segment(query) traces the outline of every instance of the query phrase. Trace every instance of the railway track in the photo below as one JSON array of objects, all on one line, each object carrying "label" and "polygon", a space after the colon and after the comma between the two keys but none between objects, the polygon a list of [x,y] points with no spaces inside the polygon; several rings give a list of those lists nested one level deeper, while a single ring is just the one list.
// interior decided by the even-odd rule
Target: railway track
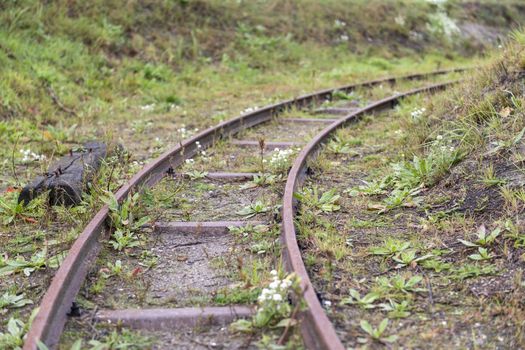
[{"label": "railway track", "polygon": [[[295,236],[294,215],[296,208],[292,195],[304,179],[308,160],[315,154],[321,144],[338,128],[356,120],[366,114],[375,113],[392,107],[401,99],[410,95],[443,89],[452,82],[444,82],[424,86],[370,103],[363,108],[343,106],[319,108],[322,102],[331,100],[338,93],[349,93],[361,89],[368,89],[402,81],[420,81],[433,77],[461,71],[461,69],[436,71],[429,73],[377,80],[325,90],[272,105],[241,116],[208,129],[172,148],[147,165],[115,194],[115,198],[122,203],[130,194],[158,185],[163,179],[180,177],[179,168],[204,151],[226,139],[226,152],[234,147],[241,148],[279,148],[298,147],[302,145],[291,138],[286,140],[272,139],[274,135],[292,135],[304,137],[315,135],[299,153],[288,175],[282,199],[282,224],[283,260],[288,271],[298,274],[305,292],[304,296],[308,309],[302,313],[302,335],[307,348],[318,349],[344,349],[317,298],[303,263]],[[36,349],[39,341],[51,348],[56,348],[75,299],[96,259],[109,232],[106,221],[111,211],[105,205],[93,218],[73,244],[67,256],[56,273],[49,288],[41,301],[39,310],[26,337],[24,349]],[[196,326],[203,320],[220,324],[226,324],[240,317],[249,317],[254,311],[249,305],[231,306],[208,306],[190,307],[99,310],[92,317],[98,322],[112,322],[139,329],[176,329],[182,326]],[[229,227],[261,224],[258,220],[224,220],[220,219],[206,220],[205,213],[202,220],[180,221],[180,213],[174,213],[178,220],[157,221],[154,233],[185,236],[186,242],[177,241],[177,246],[190,246],[194,243],[190,240],[196,235],[209,237],[202,240],[213,245],[227,244],[222,240]],[[245,181],[257,174],[250,172],[215,171],[211,169],[204,175],[209,179],[224,182]],[[253,128],[271,125],[278,128],[266,132],[266,139],[262,143],[254,137],[250,139],[227,140],[233,136],[255,130],[253,135],[260,135],[260,131]],[[304,110],[310,107],[316,115],[309,118],[277,118],[288,110]]]}]

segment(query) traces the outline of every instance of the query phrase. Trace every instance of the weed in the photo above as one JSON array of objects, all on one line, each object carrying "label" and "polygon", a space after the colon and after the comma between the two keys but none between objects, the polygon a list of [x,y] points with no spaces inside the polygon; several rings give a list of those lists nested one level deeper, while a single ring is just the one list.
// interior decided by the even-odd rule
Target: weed
[{"label": "weed", "polygon": [[30,276],[32,272],[39,270],[45,267],[57,268],[66,255],[63,253],[50,257],[47,256],[47,249],[44,249],[36,253],[31,256],[30,260],[26,260],[24,256],[18,256],[15,260],[8,259],[0,263],[0,276],[4,276],[18,273],[23,272],[25,276]]},{"label": "weed", "polygon": [[479,247],[478,249],[478,253],[476,254],[472,254],[468,256],[469,258],[470,259],[480,261],[493,259],[492,258],[495,256],[486,249],[488,248]]},{"label": "weed", "polygon": [[239,211],[238,210],[237,214],[245,217],[246,218],[250,218],[255,216],[259,214],[265,213],[271,210],[272,208],[261,201],[256,201],[256,202],[245,207]]},{"label": "weed", "polygon": [[35,317],[39,309],[34,309],[31,314],[27,323],[13,317],[11,317],[7,323],[7,333],[0,333],[0,348],[5,349],[12,349],[17,350],[21,349],[24,343],[24,337]]},{"label": "weed", "polygon": [[388,317],[393,318],[405,318],[410,316],[410,312],[411,308],[409,300],[404,300],[399,303],[391,299],[389,299],[388,303],[383,303],[378,305],[383,309],[381,310],[388,312]]},{"label": "weed", "polygon": [[279,175],[269,174],[262,173],[260,173],[256,175],[255,174],[253,180],[245,184],[241,185],[240,189],[248,189],[257,187],[261,187],[275,184],[276,182],[281,180],[283,176]]},{"label": "weed", "polygon": [[140,244],[136,233],[151,219],[147,216],[139,218],[136,217],[136,212],[138,208],[140,198],[139,193],[135,193],[135,194],[128,196],[124,202],[120,205],[112,193],[105,201],[109,208],[111,221],[112,225],[115,230],[112,235],[112,239],[110,242],[114,249],[120,251],[127,248],[132,248],[137,246]]},{"label": "weed", "polygon": [[525,191],[521,189],[513,189],[507,186],[501,186],[500,189],[501,196],[505,199],[505,203],[512,213],[517,213],[522,208],[525,201]]},{"label": "weed", "polygon": [[107,281],[107,279],[106,274],[102,273],[100,273],[94,283],[91,284],[89,288],[90,293],[94,294],[95,295],[102,293],[106,285]]},{"label": "weed", "polygon": [[43,197],[36,198],[27,205],[22,202],[18,204],[17,192],[11,192],[0,197],[0,214],[4,225],[8,225],[15,222],[18,219],[28,221],[34,221],[35,218],[39,218],[42,214]]},{"label": "weed", "polygon": [[25,294],[23,293],[18,295],[14,294],[10,294],[9,292],[5,292],[1,297],[0,295],[0,314],[4,314],[7,310],[9,308],[19,308],[29,304],[33,304],[33,301],[25,298]]},{"label": "weed", "polygon": [[363,180],[364,184],[359,186],[356,188],[347,189],[345,192],[350,194],[351,196],[355,196],[359,194],[372,195],[377,195],[384,194],[389,186],[391,181],[391,177],[386,177],[380,180],[374,180],[369,182]]},{"label": "weed", "polygon": [[413,276],[408,279],[401,275],[397,275],[389,279],[384,277],[377,280],[378,285],[379,289],[385,292],[401,292],[405,294],[424,292],[427,290],[418,286],[423,279],[421,276]]},{"label": "weed", "polygon": [[223,291],[219,291],[214,298],[214,303],[218,305],[222,305],[249,304],[256,302],[258,297],[261,292],[261,288],[253,288],[251,289],[227,289]]},{"label": "weed", "polygon": [[390,226],[390,225],[387,221],[379,220],[381,219],[367,220],[361,220],[357,218],[354,217],[346,223],[348,226],[354,228],[385,228]]},{"label": "weed", "polygon": [[118,230],[112,234],[112,240],[110,240],[110,243],[114,249],[120,251],[127,248],[131,248],[136,247],[140,245],[138,238],[134,232],[128,232],[128,233]]},{"label": "weed", "polygon": [[341,305],[351,304],[356,305],[365,309],[371,309],[377,307],[377,306],[373,304],[376,300],[380,298],[380,294],[371,292],[361,297],[360,293],[354,289],[351,288],[349,292],[350,296],[341,300]]},{"label": "weed", "polygon": [[294,193],[294,197],[300,201],[304,205],[309,208],[317,209],[318,212],[322,212],[327,213],[337,211],[341,208],[338,204],[340,197],[341,196],[337,194],[335,188],[325,192],[320,196],[319,195],[318,190],[315,186],[313,189],[306,189],[305,191],[298,193],[299,192]]},{"label": "weed", "polygon": [[487,186],[487,187],[498,186],[502,186],[506,184],[506,181],[497,177],[496,177],[493,165],[491,164],[485,168],[483,172],[483,176],[481,180],[481,182]]},{"label": "weed", "polygon": [[105,269],[101,269],[100,273],[101,273],[102,277],[107,279],[113,276],[119,276],[121,275],[123,271],[122,262],[121,260],[116,260],[115,263],[108,262],[106,266],[108,267]]},{"label": "weed", "polygon": [[386,209],[393,209],[402,206],[410,207],[419,205],[422,199],[418,197],[413,197],[419,193],[419,189],[407,190],[409,189],[394,189],[388,196],[384,201],[385,205],[386,205]]},{"label": "weed", "polygon": [[392,259],[398,263],[396,266],[397,269],[408,266],[413,266],[417,265],[417,263],[433,257],[433,255],[429,254],[417,257],[416,252],[416,250],[411,249],[413,250],[409,250],[401,252],[395,255]]},{"label": "weed", "polygon": [[485,247],[490,245],[495,242],[496,238],[501,234],[501,228],[495,228],[488,236],[487,234],[485,225],[481,225],[478,229],[476,233],[477,237],[476,236],[477,240],[473,242],[465,240],[459,239],[457,240],[468,247]]},{"label": "weed", "polygon": [[436,259],[429,259],[424,261],[421,264],[422,267],[433,270],[438,273],[449,270],[453,267],[451,263],[446,263],[440,260]]},{"label": "weed", "polygon": [[147,250],[145,250],[141,252],[140,257],[141,262],[138,264],[145,267],[148,269],[150,269],[154,267],[158,264],[158,256],[151,252]]},{"label": "weed", "polygon": [[378,255],[391,256],[395,255],[408,249],[411,245],[411,243],[398,240],[388,237],[383,243],[383,245],[378,247],[373,247],[369,248],[370,253],[374,255]]},{"label": "weed", "polygon": [[513,220],[508,219],[505,223],[505,229],[507,232],[506,237],[508,237],[514,240],[514,247],[516,248],[520,248],[525,247],[525,234],[521,233],[520,230],[519,226],[513,222],[511,221]]},{"label": "weed", "polygon": [[249,225],[239,226],[234,226],[228,227],[229,231],[230,232],[235,235],[241,236],[245,238],[255,234],[263,234],[269,232],[270,230],[269,226],[263,224],[257,225],[247,224]]},{"label": "weed", "polygon": [[488,265],[481,267],[477,265],[467,264],[463,264],[462,266],[452,271],[452,278],[460,280],[464,280],[469,278],[478,277],[484,275],[491,275],[497,272],[497,268],[493,265]]},{"label": "weed", "polygon": [[353,92],[347,93],[343,91],[339,90],[337,90],[332,93],[332,97],[333,99],[342,100],[352,101],[357,99],[360,97]]},{"label": "weed", "polygon": [[25,329],[26,325],[18,319],[10,318],[7,324],[7,333],[0,333],[0,347],[6,349],[21,349],[24,343],[23,338],[25,334]]},{"label": "weed", "polygon": [[356,152],[352,150],[352,144],[348,141],[346,141],[337,136],[334,136],[332,140],[327,144],[327,149],[331,152],[335,154],[349,154],[351,153],[356,154]]},{"label": "weed", "polygon": [[[385,333],[387,326],[388,328],[389,320],[384,318],[380,323],[377,328],[373,328],[371,324],[366,320],[360,320],[360,326],[363,331],[365,331],[372,340],[377,341],[381,343],[392,343],[399,339],[397,335],[384,336],[384,331]],[[369,341],[365,338],[358,338],[359,342],[363,343]]]},{"label": "weed", "polygon": [[193,170],[185,173],[185,175],[189,177],[191,180],[195,180],[204,179],[208,174],[208,172],[204,171]]}]

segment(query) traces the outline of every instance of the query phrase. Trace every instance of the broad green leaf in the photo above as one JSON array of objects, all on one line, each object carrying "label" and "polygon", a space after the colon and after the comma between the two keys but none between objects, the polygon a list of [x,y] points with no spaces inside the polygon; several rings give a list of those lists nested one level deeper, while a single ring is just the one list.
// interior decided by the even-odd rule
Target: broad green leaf
[{"label": "broad green leaf", "polygon": [[370,335],[373,335],[374,332],[372,327],[368,321],[366,320],[361,320],[360,322],[360,326],[364,331]]}]

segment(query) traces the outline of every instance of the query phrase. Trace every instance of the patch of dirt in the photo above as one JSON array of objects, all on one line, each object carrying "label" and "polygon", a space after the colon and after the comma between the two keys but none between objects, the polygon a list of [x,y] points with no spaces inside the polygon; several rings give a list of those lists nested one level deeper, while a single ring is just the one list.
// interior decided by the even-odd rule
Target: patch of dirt
[{"label": "patch of dirt", "polygon": [[[233,283],[229,266],[235,265],[237,255],[235,250],[242,250],[243,246],[236,246],[233,238],[227,234],[202,234],[198,235],[190,234],[181,235],[175,234],[163,234],[155,245],[151,248],[151,252],[159,257],[159,264],[148,274],[151,282],[150,292],[153,303],[163,305],[167,303],[173,303],[180,307],[195,298],[209,298],[214,296],[218,289],[227,287]],[[224,264],[213,263],[218,259],[222,260]]]},{"label": "patch of dirt", "polygon": [[242,251],[243,247],[235,244],[233,237],[227,234],[188,234],[166,233],[154,238],[149,250],[158,260],[158,265],[144,272],[138,284],[116,278],[110,278],[102,293],[90,299],[100,307],[116,309],[122,308],[154,307],[158,306],[169,307],[180,307],[198,305],[209,303],[211,298],[215,295],[217,290],[233,285],[231,270],[226,267],[234,265],[238,254],[238,250]]}]

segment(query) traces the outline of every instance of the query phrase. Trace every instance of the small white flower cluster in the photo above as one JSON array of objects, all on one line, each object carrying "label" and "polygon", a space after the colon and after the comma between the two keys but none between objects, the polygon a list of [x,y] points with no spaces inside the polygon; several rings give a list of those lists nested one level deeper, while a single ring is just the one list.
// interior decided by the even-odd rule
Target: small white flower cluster
[{"label": "small white flower cluster", "polygon": [[286,299],[289,292],[289,289],[292,285],[292,281],[289,279],[280,279],[276,270],[273,270],[270,272],[272,276],[272,281],[267,288],[263,289],[258,299],[261,308],[268,307],[276,307],[278,311],[284,306],[280,305],[284,302],[284,303],[288,303]]},{"label": "small white flower cluster", "polygon": [[345,34],[344,34],[340,36],[339,40],[342,42],[347,42],[349,40],[349,36]]},{"label": "small white flower cluster", "polygon": [[[288,167],[289,163],[289,158],[294,152],[295,151],[291,148],[283,150],[279,149],[280,148],[275,148],[269,161],[269,165],[273,168],[277,170],[283,170]],[[266,163],[266,159],[262,161]]]},{"label": "small white flower cluster", "polygon": [[439,151],[440,149],[441,154],[447,154],[450,152],[454,152],[455,148],[453,144],[452,145],[452,140],[447,140],[443,137],[444,136],[440,134],[436,136],[435,141],[435,145],[439,146]]},{"label": "small white flower cluster", "polygon": [[186,128],[185,124],[182,124],[182,125],[177,131],[183,139],[184,138],[191,136],[199,131],[199,129],[197,128],[195,128],[192,130]]},{"label": "small white flower cluster", "polygon": [[399,15],[394,18],[395,23],[399,25],[400,26],[404,26],[406,22],[405,23],[405,19],[404,16],[400,15]]},{"label": "small white flower cluster", "polygon": [[22,162],[41,161],[45,160],[46,159],[45,155],[40,155],[33,152],[29,149],[21,149],[20,152],[23,155]]},{"label": "small white flower cluster", "polygon": [[195,163],[194,159],[188,158],[190,159],[186,159],[185,162],[185,163],[189,165],[193,165]]},{"label": "small white flower cluster", "polygon": [[201,155],[202,160],[206,162],[210,160],[210,157],[208,157],[206,151],[202,150],[202,146],[199,141],[196,141],[195,143],[199,152],[200,157]]},{"label": "small white flower cluster", "polygon": [[144,111],[151,111],[155,108],[155,104],[150,104],[146,105],[140,106],[140,109]]},{"label": "small white flower cluster", "polygon": [[426,110],[426,108],[422,107],[423,108],[418,108],[414,109],[411,113],[411,117],[415,120],[416,120],[420,119],[423,114]]},{"label": "small white flower cluster", "polygon": [[446,14],[448,13],[441,11],[436,13],[429,15],[429,23],[427,23],[427,28],[430,32],[435,34],[439,34],[449,39],[460,32],[460,30],[455,21]]},{"label": "small white flower cluster", "polygon": [[240,115],[242,115],[256,111],[259,107],[257,106],[253,106],[255,107],[249,107],[240,112]]},{"label": "small white flower cluster", "polygon": [[346,22],[338,19],[337,18],[334,22],[334,26],[337,28],[341,28],[346,26],[347,24]]}]

